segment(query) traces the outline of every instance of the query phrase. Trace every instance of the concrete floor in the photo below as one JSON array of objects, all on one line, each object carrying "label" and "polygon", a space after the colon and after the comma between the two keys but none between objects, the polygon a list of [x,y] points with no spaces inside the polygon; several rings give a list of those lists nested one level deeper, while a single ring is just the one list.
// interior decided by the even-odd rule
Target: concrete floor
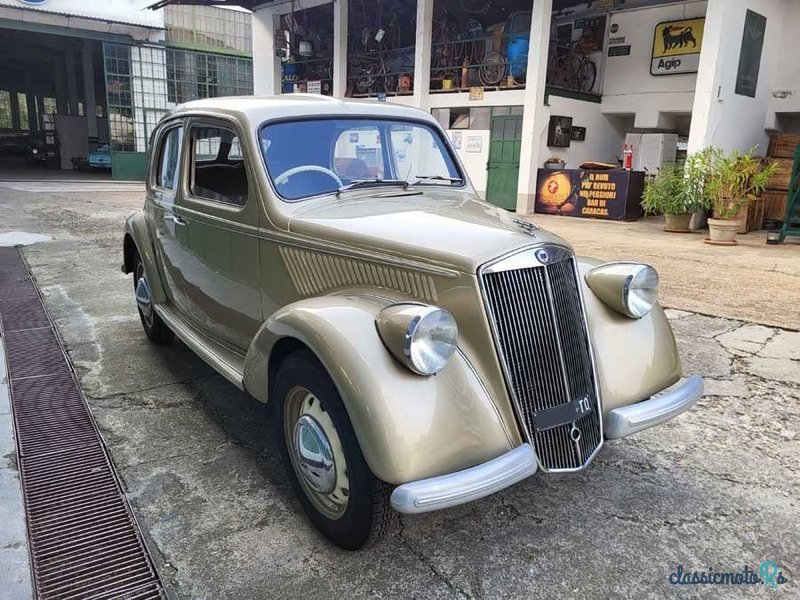
[{"label": "concrete floor", "polygon": [[[178,342],[160,349],[146,342],[136,315],[130,279],[119,272],[122,222],[141,205],[142,194],[123,190],[99,193],[13,190],[0,185],[0,232],[14,230],[51,235],[53,240],[27,247],[24,252],[57,323],[161,573],[176,598],[298,598],[303,597],[492,598],[573,597],[662,598],[668,595],[715,597],[764,597],[762,586],[713,587],[671,586],[667,578],[681,564],[685,570],[736,570],[774,559],[789,582],[785,594],[800,593],[800,500],[800,333],[745,323],[749,308],[736,305],[735,296],[756,297],[749,282],[767,286],[775,302],[790,308],[796,276],[755,260],[735,290],[705,286],[707,291],[729,298],[705,303],[702,312],[729,311],[742,320],[709,317],[679,310],[669,311],[688,373],[704,375],[708,392],[694,410],[661,427],[606,445],[589,469],[576,475],[540,475],[481,501],[438,513],[403,519],[400,533],[372,551],[349,553],[333,548],[309,526],[292,494],[272,440],[270,411],[225,382]],[[601,236],[596,222],[540,219],[557,231],[572,230],[577,247],[605,257],[648,258],[661,269],[667,304],[677,309],[699,310],[700,293],[682,295],[672,276],[687,279],[707,266],[690,253],[655,244],[658,250],[632,245],[633,236],[658,237],[657,226],[616,225]],[[796,264],[800,246],[782,248]],[[791,315],[783,325],[798,326]],[[696,239],[699,254],[708,250]]]},{"label": "concrete floor", "polygon": [[710,246],[702,241],[708,234],[707,230],[681,234],[663,232],[663,217],[653,217],[632,223],[573,218],[550,215],[536,215],[534,219],[538,224],[568,239],[579,253],[607,260],[636,260],[649,263],[658,269],[661,277],[660,298],[663,305],[708,314],[800,330],[800,238],[788,238],[783,245],[767,245],[764,230],[738,236],[739,245],[735,247]]}]

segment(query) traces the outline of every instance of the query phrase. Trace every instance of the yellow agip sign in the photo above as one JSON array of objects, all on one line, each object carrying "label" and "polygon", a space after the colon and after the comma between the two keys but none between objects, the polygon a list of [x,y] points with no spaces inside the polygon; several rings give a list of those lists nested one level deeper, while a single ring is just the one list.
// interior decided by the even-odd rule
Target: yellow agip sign
[{"label": "yellow agip sign", "polygon": [[654,35],[650,73],[656,76],[677,74],[696,73],[698,70],[701,46],[704,28],[704,18],[691,19],[658,23]]}]

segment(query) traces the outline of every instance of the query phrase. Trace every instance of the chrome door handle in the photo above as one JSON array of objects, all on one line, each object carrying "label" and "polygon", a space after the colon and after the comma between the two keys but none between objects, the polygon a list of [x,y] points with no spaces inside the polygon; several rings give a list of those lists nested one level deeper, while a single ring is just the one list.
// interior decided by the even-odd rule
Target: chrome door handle
[{"label": "chrome door handle", "polygon": [[187,222],[180,217],[175,215],[171,215],[170,217],[172,221],[175,225],[182,226],[188,225],[187,224]]}]

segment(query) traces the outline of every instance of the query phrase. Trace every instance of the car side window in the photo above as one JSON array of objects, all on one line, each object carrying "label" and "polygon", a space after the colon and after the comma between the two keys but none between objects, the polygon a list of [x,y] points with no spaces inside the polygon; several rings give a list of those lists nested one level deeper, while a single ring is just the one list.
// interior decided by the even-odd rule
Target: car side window
[{"label": "car side window", "polygon": [[223,127],[199,125],[191,129],[191,146],[192,150],[191,165],[190,192],[196,197],[242,206],[246,204],[248,184],[245,166],[239,138],[233,130]]},{"label": "car side window", "polygon": [[183,126],[171,128],[163,137],[160,150],[159,161],[157,172],[156,183],[158,187],[175,191],[177,187],[178,180],[180,151],[183,137]]}]

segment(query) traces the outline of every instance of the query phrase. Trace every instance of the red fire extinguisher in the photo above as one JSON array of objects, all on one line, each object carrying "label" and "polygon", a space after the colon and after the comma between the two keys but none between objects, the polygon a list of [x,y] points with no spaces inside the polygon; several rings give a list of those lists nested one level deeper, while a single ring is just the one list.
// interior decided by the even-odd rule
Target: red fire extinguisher
[{"label": "red fire extinguisher", "polygon": [[633,146],[630,144],[625,144],[623,151],[623,161],[625,170],[632,170],[633,152]]}]

